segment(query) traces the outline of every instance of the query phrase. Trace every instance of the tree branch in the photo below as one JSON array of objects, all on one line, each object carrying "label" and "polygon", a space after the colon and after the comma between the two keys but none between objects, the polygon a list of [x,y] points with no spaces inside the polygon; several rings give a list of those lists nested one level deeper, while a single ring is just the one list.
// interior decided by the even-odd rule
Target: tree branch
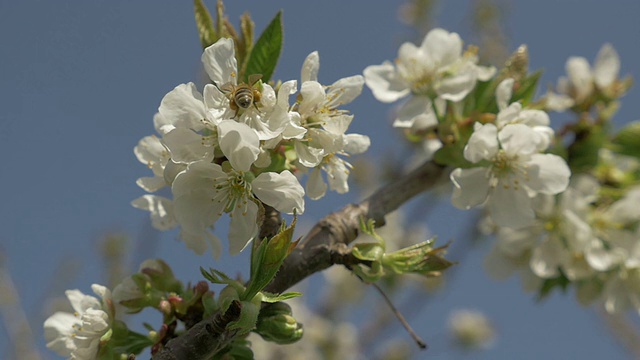
[{"label": "tree branch", "polygon": [[232,341],[236,334],[236,330],[227,330],[226,327],[230,322],[238,320],[241,312],[242,304],[238,301],[233,300],[224,315],[220,312],[208,318],[203,320],[189,329],[186,333],[167,342],[163,349],[153,355],[153,360],[180,360],[209,359]]},{"label": "tree branch", "polygon": [[377,227],[385,224],[384,216],[395,210],[407,201],[435,185],[445,172],[445,168],[430,161],[425,163],[408,174],[380,188],[373,194],[359,204],[349,204],[342,209],[329,215],[322,219],[313,227],[304,240],[285,260],[278,273],[271,283],[264,290],[275,293],[281,293],[312,274],[323,270],[335,264],[331,260],[331,251],[339,244],[349,245],[356,238],[359,232],[359,222],[361,217],[374,220]]},{"label": "tree branch", "polygon": [[[433,187],[446,171],[444,167],[429,161],[407,174],[380,188],[373,194],[359,204],[350,204],[320,220],[311,230],[304,239],[285,260],[276,276],[264,290],[273,293],[281,293],[305,278],[344,260],[342,255],[347,245],[357,238],[360,228],[359,222],[361,217],[374,220],[377,227],[385,224],[384,217],[417,195]],[[197,359],[211,359],[211,350],[220,351],[220,337],[211,332],[213,322],[221,315],[216,315],[198,323],[181,336],[170,341],[164,349],[152,358],[156,360]],[[271,222],[277,223],[275,215]],[[202,351],[193,351],[202,346]]]}]

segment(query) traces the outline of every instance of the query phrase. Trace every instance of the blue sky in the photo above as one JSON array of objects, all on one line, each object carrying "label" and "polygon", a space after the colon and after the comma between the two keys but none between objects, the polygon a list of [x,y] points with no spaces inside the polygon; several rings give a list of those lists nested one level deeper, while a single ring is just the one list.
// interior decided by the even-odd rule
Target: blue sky
[{"label": "blue sky", "polygon": [[[62,295],[64,288],[78,288],[89,293],[91,282],[103,282],[97,240],[107,231],[127,232],[135,242],[132,264],[157,255],[166,259],[185,280],[198,280],[198,266],[213,266],[212,258],[195,256],[176,240],[176,233],[155,233],[150,228],[147,214],[131,207],[128,202],[144,193],[134,182],[149,171],[135,159],[132,150],[140,138],[153,133],[152,117],[164,95],[180,83],[201,80],[200,49],[190,1],[131,2],[125,1],[98,2],[8,1],[0,3],[0,150],[5,160],[0,172],[3,195],[0,205],[0,251],[17,287],[24,309],[29,316],[39,344],[43,343],[41,328],[45,298],[54,294]],[[539,304],[520,290],[518,281],[494,282],[480,270],[487,245],[475,246],[463,260],[447,290],[435,296],[413,321],[417,331],[431,344],[430,357],[448,359],[454,355],[447,350],[444,323],[451,309],[469,307],[485,311],[498,327],[500,337],[494,349],[476,355],[476,359],[510,359],[625,358],[625,354],[592,310],[579,307],[571,295],[554,294],[548,301]],[[285,46],[274,78],[297,79],[303,59],[317,49],[321,58],[320,81],[328,84],[340,78],[361,73],[366,66],[395,58],[400,42],[409,31],[397,18],[397,2],[353,2],[333,1],[228,2],[227,12],[234,23],[245,10],[250,10],[259,32],[280,8],[284,8]],[[637,75],[640,70],[639,26],[640,2],[628,0],[605,2],[594,0],[511,2],[507,26],[510,51],[523,42],[529,46],[532,69],[544,69],[543,85],[553,83],[564,71],[564,63],[568,56],[581,55],[592,61],[603,42],[611,42],[622,57],[622,74]],[[356,117],[351,130],[372,137],[371,156],[383,156],[399,147],[388,120],[390,105],[378,103],[367,89],[350,107]],[[461,34],[463,39],[471,39],[469,1],[441,2],[436,19],[438,25]],[[441,239],[466,240],[458,225],[469,217],[448,205],[438,206],[429,225]],[[356,193],[344,196],[332,194],[317,203],[308,202],[303,221],[309,223],[357,198]],[[615,120],[617,125],[639,119],[640,92],[636,86],[628,93]],[[224,259],[216,265],[234,272],[241,271],[245,263],[242,257]],[[62,263],[73,267],[72,276],[61,283],[54,273]],[[0,327],[0,357],[5,358],[10,347],[5,329]],[[419,211],[421,204],[416,202],[410,208]],[[46,358],[56,358],[52,353],[44,351]]]}]

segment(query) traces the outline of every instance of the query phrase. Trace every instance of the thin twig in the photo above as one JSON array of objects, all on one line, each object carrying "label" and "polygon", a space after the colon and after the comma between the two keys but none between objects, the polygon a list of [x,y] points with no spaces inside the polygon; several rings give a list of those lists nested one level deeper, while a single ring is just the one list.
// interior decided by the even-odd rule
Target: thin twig
[{"label": "thin twig", "polygon": [[416,343],[422,350],[427,349],[427,344],[417,335],[401,313],[397,309],[393,304],[384,291],[375,283],[370,283],[378,292],[382,297],[393,313]]}]

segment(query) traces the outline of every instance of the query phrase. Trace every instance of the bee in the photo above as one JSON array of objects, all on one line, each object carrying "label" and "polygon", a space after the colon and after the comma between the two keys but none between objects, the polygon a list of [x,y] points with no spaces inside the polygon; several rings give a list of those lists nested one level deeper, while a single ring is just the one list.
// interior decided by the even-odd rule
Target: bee
[{"label": "bee", "polygon": [[237,85],[234,85],[230,82],[226,83],[219,87],[214,81],[213,85],[228,98],[230,108],[235,111],[234,118],[237,117],[239,111],[242,109],[247,110],[252,104],[259,111],[257,104],[261,99],[261,92],[257,89],[253,87],[262,77],[262,74],[253,74],[248,77],[248,83],[241,83]]}]

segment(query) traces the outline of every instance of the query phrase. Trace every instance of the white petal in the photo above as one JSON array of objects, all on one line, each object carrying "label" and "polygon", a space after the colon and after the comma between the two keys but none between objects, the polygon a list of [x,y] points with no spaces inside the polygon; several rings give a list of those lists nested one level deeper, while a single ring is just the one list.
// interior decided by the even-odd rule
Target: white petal
[{"label": "white petal", "polygon": [[454,186],[453,192],[451,200],[453,205],[460,209],[468,209],[483,204],[487,198],[489,191],[489,180],[486,174],[488,169],[481,167],[477,168],[465,169],[458,168],[452,171],[450,178]]},{"label": "white petal", "polygon": [[304,61],[301,72],[301,82],[312,81],[317,81],[317,78],[319,70],[319,55],[316,50],[308,55]]},{"label": "white petal", "polygon": [[229,100],[227,96],[212,84],[205,84],[203,92],[203,99],[207,113],[207,120],[216,126],[220,120],[232,118],[234,116],[235,112],[230,109]]},{"label": "white petal", "polygon": [[571,57],[567,60],[566,67],[568,77],[576,92],[576,100],[579,101],[583,100],[593,91],[593,78],[591,72],[591,68],[587,60],[582,57]]},{"label": "white petal", "polygon": [[162,135],[169,131],[173,128],[175,127],[168,119],[158,112],[153,116],[154,127],[157,132]]},{"label": "white petal", "polygon": [[522,110],[522,106],[519,102],[515,102],[500,110],[497,115],[496,122],[496,126],[500,129],[509,124],[519,123],[519,117]]},{"label": "white petal", "polygon": [[88,309],[93,308],[98,308],[98,309],[102,307],[100,301],[96,298],[90,295],[86,295],[77,289],[64,291],[75,312],[82,314]]},{"label": "white petal", "polygon": [[218,135],[220,147],[222,151],[230,162],[233,168],[240,171],[248,171],[257,159],[260,152],[260,141],[256,132],[247,125],[230,120],[223,120],[218,126]]},{"label": "white petal", "polygon": [[177,163],[170,160],[166,165],[163,174],[164,182],[168,185],[172,185],[175,178],[179,173],[187,169],[187,164],[183,163]]},{"label": "white petal", "polygon": [[236,207],[231,214],[231,221],[229,229],[229,251],[231,255],[235,255],[242,251],[258,234],[259,229],[258,227],[257,220],[258,206],[252,201],[248,201],[245,207]]},{"label": "white petal", "polygon": [[348,181],[349,171],[345,162],[341,159],[335,156],[330,159],[330,160],[326,167],[327,169],[327,179],[331,190],[335,191],[340,194],[345,193],[349,191]]},{"label": "white petal", "polygon": [[[187,247],[192,250],[199,255],[203,254],[209,246],[210,241],[210,236],[212,236],[209,231],[205,229],[195,232],[189,232],[184,228],[180,233],[180,237],[184,242]],[[214,257],[218,258],[222,250],[212,248],[212,250]]]},{"label": "white petal", "polygon": [[491,124],[486,124],[479,127],[475,127],[475,129],[463,151],[465,158],[472,163],[476,163],[482,160],[490,160],[499,150],[498,146],[497,129],[495,125]]},{"label": "white petal", "polygon": [[310,168],[314,167],[320,164],[326,152],[323,149],[312,147],[300,141],[296,141],[294,144],[294,148],[299,162],[303,165]]},{"label": "white petal", "polygon": [[306,184],[306,190],[307,196],[311,199],[316,200],[322,198],[325,194],[328,187],[324,181],[320,169],[314,168],[309,177]]},{"label": "white petal", "polygon": [[340,79],[332,84],[329,88],[327,96],[330,101],[331,108],[336,108],[341,105],[350,103],[361,94],[364,83],[364,78],[360,75],[356,75],[349,77]]},{"label": "white petal", "polygon": [[529,187],[537,192],[550,195],[559,193],[565,191],[568,185],[571,174],[570,170],[566,162],[559,156],[551,154],[533,154],[529,162],[528,175],[530,179],[527,183]]},{"label": "white petal", "polygon": [[187,128],[178,127],[165,134],[162,140],[164,144],[168,149],[171,155],[171,159],[175,162],[182,163],[188,163],[205,159],[209,161],[213,159],[213,148],[209,146],[205,146],[205,141],[201,135]]},{"label": "white petal", "polygon": [[296,118],[299,119],[299,114],[294,112],[295,113],[290,113],[290,117],[291,121],[286,126],[282,133],[282,139],[302,139],[307,132],[307,129],[301,126],[299,120],[295,120]]},{"label": "white petal", "polygon": [[550,119],[547,113],[543,111],[539,110],[534,110],[529,109],[520,111],[520,116],[522,123],[531,127],[538,126],[548,126],[550,123]]},{"label": "white petal", "polygon": [[560,275],[559,268],[561,261],[561,254],[565,252],[565,250],[559,241],[554,239],[547,239],[539,246],[534,249],[530,262],[530,267],[535,274],[543,278],[552,278]]},{"label": "white petal", "polygon": [[440,28],[435,28],[427,33],[421,45],[421,49],[426,53],[427,53],[434,63],[440,66],[451,64],[460,58],[462,50],[462,41],[457,33],[452,33]]},{"label": "white petal", "polygon": [[549,90],[544,97],[545,101],[545,106],[546,110],[558,112],[562,112],[570,108],[575,104],[572,98],[566,95],[562,94],[557,94]]},{"label": "white petal", "polygon": [[78,318],[72,314],[64,312],[57,312],[45,320],[44,325],[44,337],[47,343],[46,346],[50,349],[62,356],[69,357],[76,347],[71,336],[74,325],[79,326],[80,322]]},{"label": "white petal", "polygon": [[217,83],[218,87],[230,82],[233,84],[237,84],[236,74],[237,68],[237,62],[235,56],[234,43],[232,39],[228,38],[221,38],[214,44],[206,48],[202,55],[202,60],[205,70],[209,76],[210,79]]},{"label": "white petal", "polygon": [[487,67],[483,66],[476,66],[477,76],[478,80],[483,81],[487,81],[493,77],[496,74],[497,70],[495,67],[491,66]]},{"label": "white petal", "polygon": [[144,190],[148,192],[154,192],[159,190],[167,185],[163,177],[143,177],[136,180],[136,184]]},{"label": "white petal", "polygon": [[191,128],[197,131],[203,128],[201,120],[205,118],[206,114],[202,96],[197,90],[194,83],[180,84],[164,96],[158,110],[164,120],[170,124],[177,127]]},{"label": "white petal", "polygon": [[326,95],[324,89],[320,83],[313,81],[309,81],[302,83],[300,93],[302,100],[300,103],[298,111],[304,115],[310,115],[321,104],[325,101]]},{"label": "white petal", "polygon": [[611,44],[607,43],[601,48],[596,58],[594,66],[594,78],[596,85],[600,88],[605,88],[612,84],[617,79],[620,69],[620,60],[617,53]]},{"label": "white petal", "polygon": [[539,145],[542,139],[539,134],[529,127],[522,124],[508,124],[497,134],[502,148],[508,155],[513,156],[517,155],[519,156],[532,154],[538,151]]},{"label": "white petal", "polygon": [[[203,242],[205,239],[203,233],[218,220],[224,210],[224,204],[214,200],[214,195],[213,191],[197,190],[185,195],[174,198],[174,208],[177,221],[179,222],[184,233],[199,237]],[[206,248],[206,242],[202,245],[197,246],[187,243],[188,246],[201,254]]]},{"label": "white petal", "polygon": [[527,193],[522,187],[516,189],[512,187],[506,188],[500,182],[493,190],[488,200],[487,206],[492,218],[497,225],[517,229],[531,225],[535,218],[535,214],[532,208],[532,202]]},{"label": "white petal", "polygon": [[140,140],[138,144],[134,149],[134,153],[139,161],[151,168],[155,175],[161,175],[163,167],[170,157],[168,151],[161,142],[159,138],[153,135],[151,136],[147,136]]},{"label": "white petal", "polygon": [[477,81],[477,75],[474,64],[469,62],[467,63],[453,75],[444,77],[434,85],[435,89],[439,96],[444,99],[456,102],[460,101],[474,88]]},{"label": "white petal", "polygon": [[433,110],[431,100],[425,96],[414,96],[401,106],[397,113],[397,117],[393,124],[394,127],[405,128],[410,128],[418,130],[429,128],[437,125],[437,117]]},{"label": "white petal", "polygon": [[508,105],[510,101],[512,95],[512,91],[514,83],[514,78],[507,78],[498,85],[496,89],[496,100],[499,110],[505,109]]},{"label": "white petal", "polygon": [[304,190],[295,176],[287,170],[281,173],[269,172],[262,173],[255,178],[251,184],[253,193],[263,202],[273,207],[279,211],[284,212],[291,215],[295,209],[298,215],[304,213]]},{"label": "white petal", "polygon": [[323,128],[329,132],[333,135],[339,136],[341,137],[346,132],[354,117],[353,115],[343,115],[345,114],[337,116],[333,116],[327,121],[323,124]]},{"label": "white petal", "polygon": [[200,161],[189,164],[186,170],[178,174],[172,184],[172,192],[174,197],[189,193],[194,190],[203,190],[212,189],[215,179],[229,177],[222,169],[220,165],[211,163],[207,161]]},{"label": "white petal", "polygon": [[410,90],[406,82],[400,77],[392,63],[386,60],[382,65],[376,65],[368,66],[364,71],[365,83],[371,90],[375,98],[380,101],[389,103],[397,100],[409,94]]},{"label": "white petal", "polygon": [[164,197],[152,195],[143,195],[143,196],[132,201],[131,203],[133,207],[148,211],[150,212],[153,227],[159,230],[169,230],[177,226],[177,224],[174,213],[172,201]]},{"label": "white petal", "polygon": [[360,154],[365,152],[369,148],[370,144],[370,139],[368,136],[359,134],[346,134],[345,137],[344,151],[349,154]]}]

